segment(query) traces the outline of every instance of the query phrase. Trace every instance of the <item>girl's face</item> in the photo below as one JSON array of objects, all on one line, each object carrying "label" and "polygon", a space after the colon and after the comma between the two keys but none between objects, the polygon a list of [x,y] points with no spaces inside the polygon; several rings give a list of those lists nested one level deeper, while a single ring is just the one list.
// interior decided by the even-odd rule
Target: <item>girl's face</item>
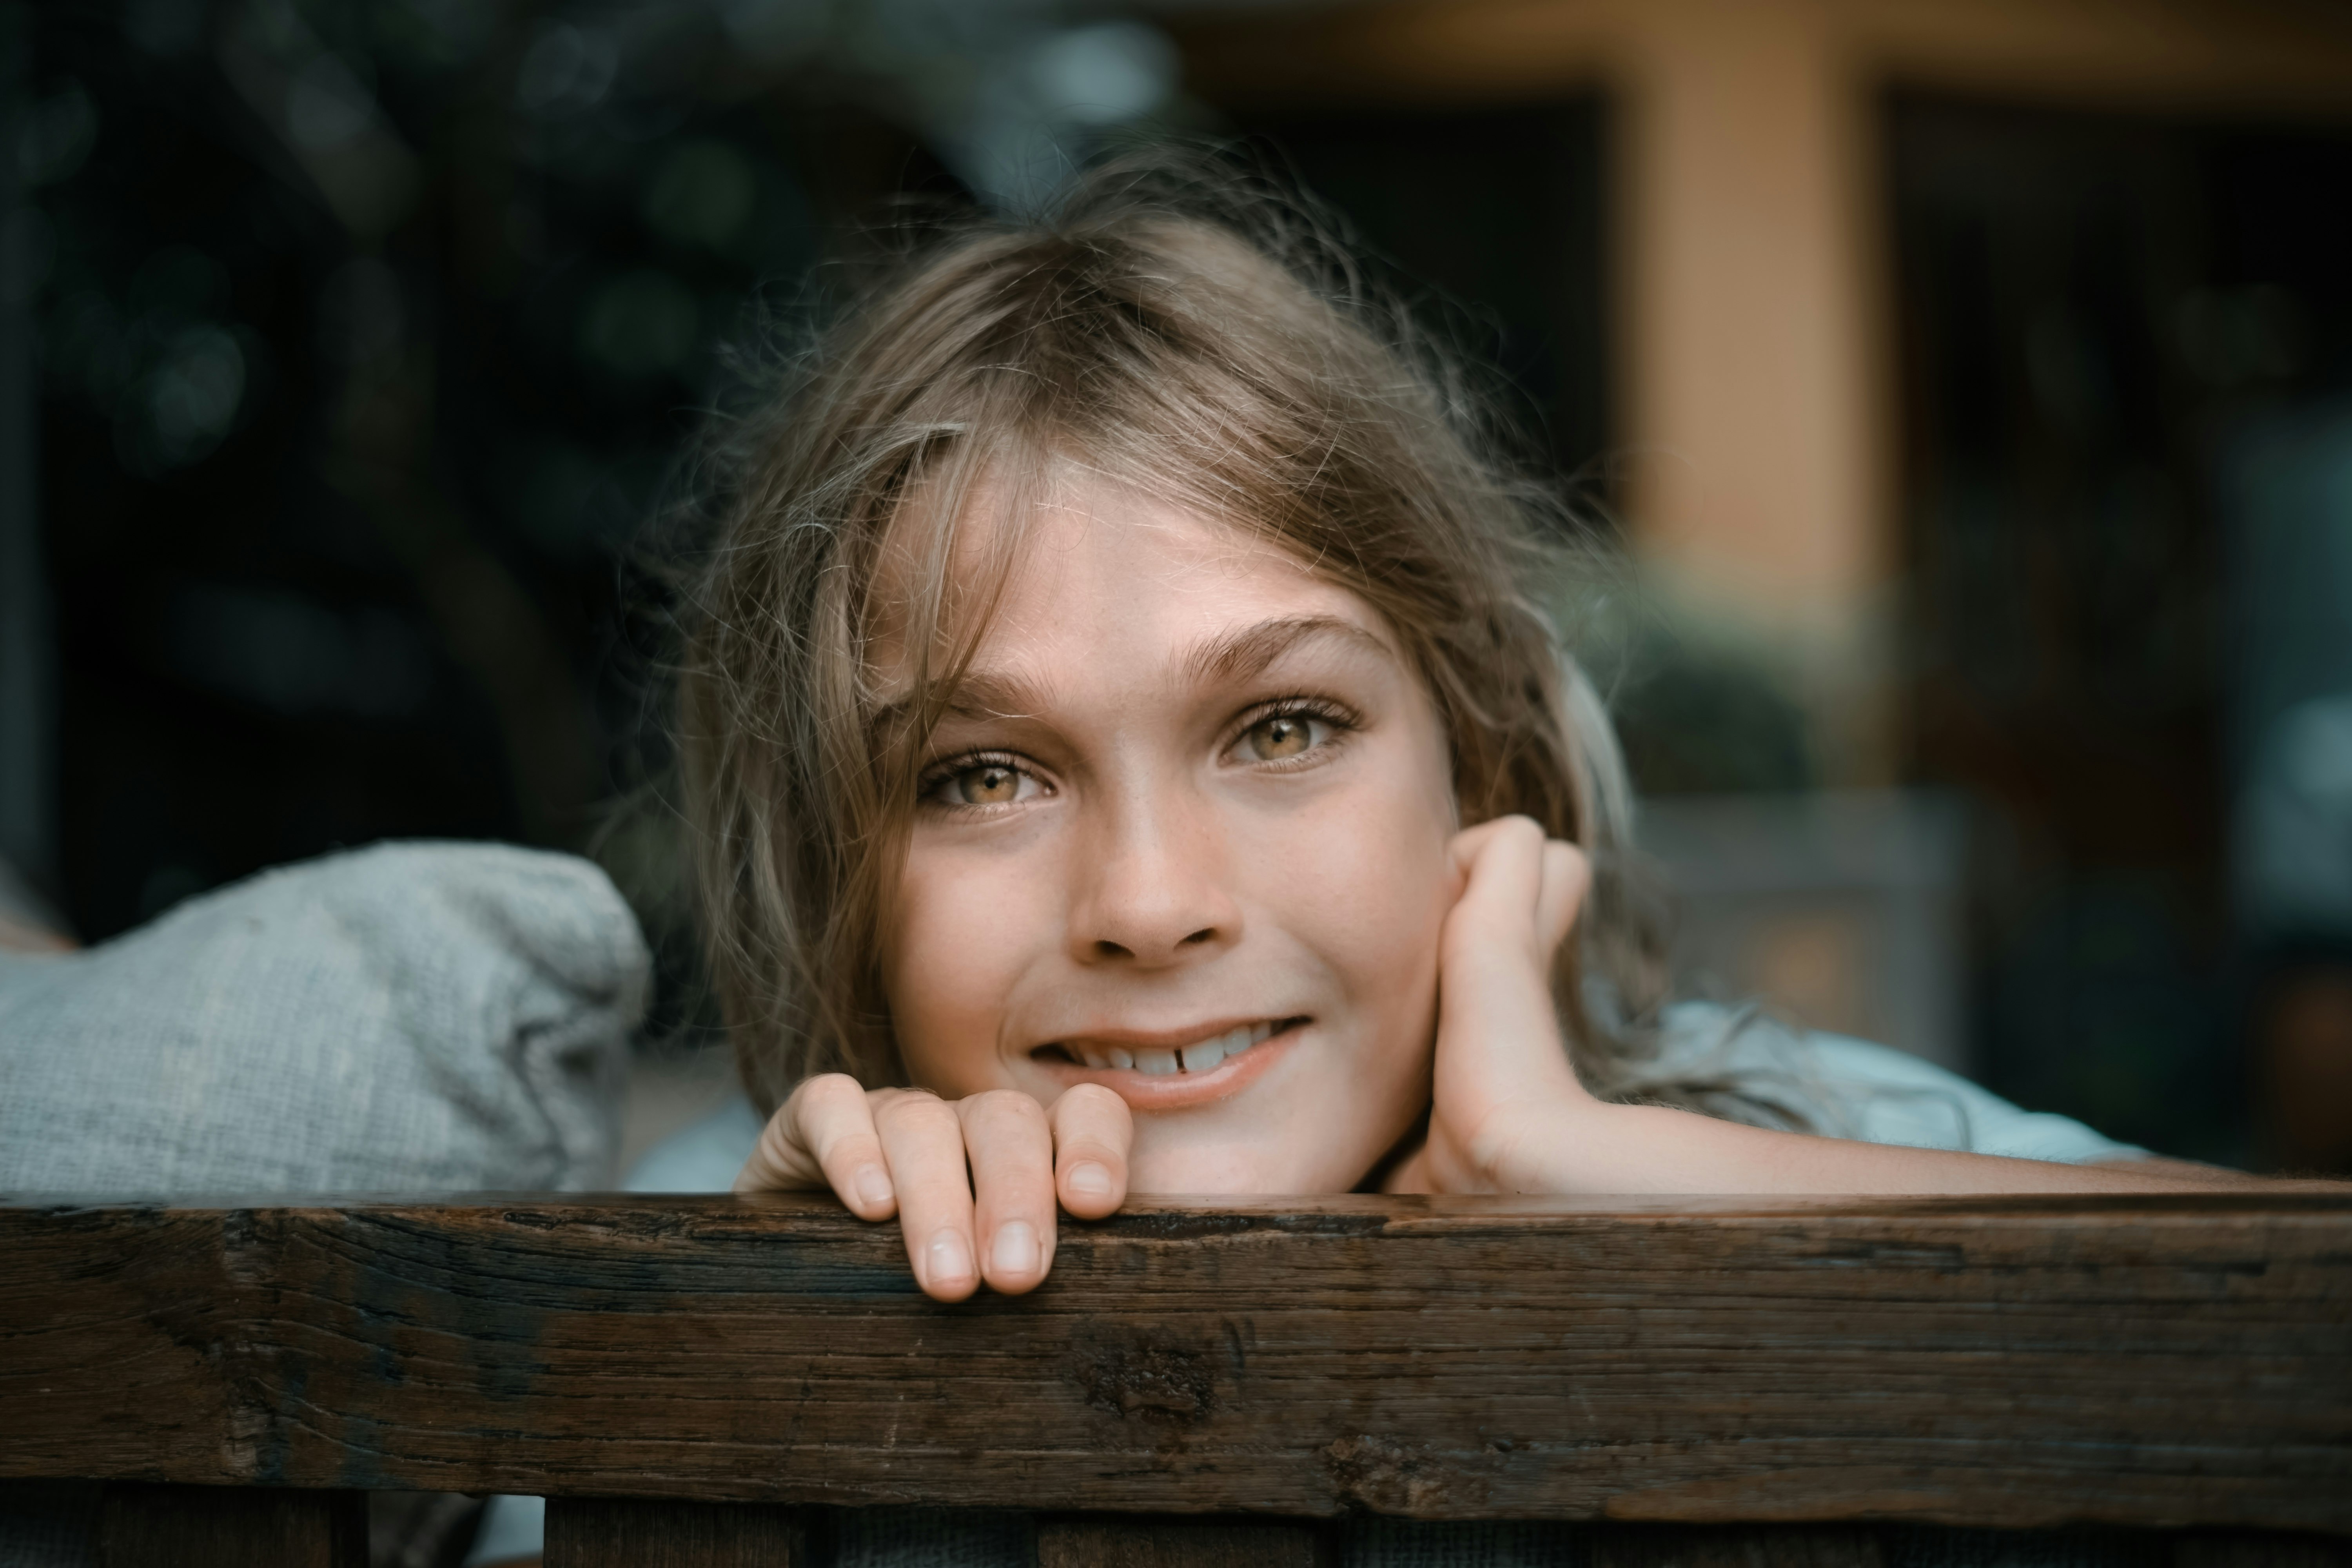
[{"label": "girl's face", "polygon": [[[1434,1024],[1439,929],[1456,890],[1446,847],[1456,825],[1446,736],[1423,685],[1375,610],[1270,544],[1102,484],[1067,486],[1039,513],[1001,607],[930,746],[883,969],[899,1047],[913,1081],[950,1099],[1010,1087],[1049,1103],[1069,1086],[1092,1080],[1118,1091],[1136,1113],[1131,1187],[1153,1193],[1314,1194],[1350,1189],[1408,1130],[1426,1101]],[[884,668],[903,667],[905,650],[884,637]]]}]

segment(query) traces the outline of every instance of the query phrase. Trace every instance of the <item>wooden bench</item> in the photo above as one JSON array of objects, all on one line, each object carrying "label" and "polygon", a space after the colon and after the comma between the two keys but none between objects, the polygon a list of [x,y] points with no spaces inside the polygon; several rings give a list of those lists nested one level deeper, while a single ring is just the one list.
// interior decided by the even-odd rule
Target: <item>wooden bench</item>
[{"label": "wooden bench", "polygon": [[1364,1519],[1579,1521],[1552,1562],[1890,1563],[1937,1528],[2125,1531],[2132,1562],[2342,1563],[2352,1528],[2352,1198],[2263,1194],[2095,1199],[1785,1202],[1381,1198],[1166,1204],[1063,1231],[1051,1280],[1033,1296],[939,1306],[912,1289],[896,1228],[865,1226],[824,1199],[476,1197],[456,1202],[194,1207],[28,1205],[0,1210],[0,1480],[106,1482],[100,1534],[107,1563],[358,1565],[364,1493],[391,1489],[543,1494],[552,1568],[822,1562],[827,1510],[917,1505],[1027,1510],[1040,1564],[1330,1563]]}]

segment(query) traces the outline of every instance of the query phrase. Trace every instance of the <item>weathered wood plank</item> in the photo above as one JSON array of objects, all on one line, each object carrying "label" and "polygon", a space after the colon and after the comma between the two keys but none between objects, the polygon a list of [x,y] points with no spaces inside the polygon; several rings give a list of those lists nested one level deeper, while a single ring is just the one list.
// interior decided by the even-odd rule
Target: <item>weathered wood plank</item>
[{"label": "weathered wood plank", "polygon": [[810,1561],[803,1547],[805,1533],[794,1510],[779,1506],[556,1497],[549,1500],[544,1543],[544,1568],[798,1568]]},{"label": "weathered wood plank", "polygon": [[266,1563],[277,1568],[368,1568],[365,1496],[352,1491],[117,1483],[107,1488],[100,1505],[98,1559],[102,1568],[247,1568]]},{"label": "weathered wood plank", "polygon": [[1121,1520],[1098,1518],[1039,1520],[1036,1529],[1036,1568],[1339,1568],[1339,1552],[1329,1530],[1307,1524],[1160,1518]]},{"label": "weathered wood plank", "polygon": [[1413,1516],[1734,1521],[1902,1519],[2027,1528],[2072,1521],[2352,1532],[2352,1201],[2311,1194],[2095,1200],[1668,1205],[1360,1198],[1306,1205],[1173,1205],[1064,1230],[1053,1279],[1033,1296],[939,1306],[913,1290],[898,1237],[818,1200],[614,1199],[222,1210],[32,1207],[0,1211],[0,1475],[827,1503],[1328,1516],[1356,1508]]}]

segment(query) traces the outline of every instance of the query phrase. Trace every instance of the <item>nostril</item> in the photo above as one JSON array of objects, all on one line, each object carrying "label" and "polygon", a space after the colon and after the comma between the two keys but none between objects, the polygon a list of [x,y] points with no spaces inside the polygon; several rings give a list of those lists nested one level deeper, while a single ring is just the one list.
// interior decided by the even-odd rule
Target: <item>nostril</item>
[{"label": "nostril", "polygon": [[1094,939],[1090,943],[1090,951],[1097,961],[1139,961],[1148,953],[1164,961],[1172,952],[1212,943],[1219,939],[1219,928],[1208,926],[1176,940],[1171,947],[1163,948],[1152,941],[1132,945],[1108,939]]}]

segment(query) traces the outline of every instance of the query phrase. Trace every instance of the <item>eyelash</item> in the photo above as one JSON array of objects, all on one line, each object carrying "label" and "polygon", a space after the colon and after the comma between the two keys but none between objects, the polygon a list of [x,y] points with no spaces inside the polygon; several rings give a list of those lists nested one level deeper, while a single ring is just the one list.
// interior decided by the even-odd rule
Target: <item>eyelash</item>
[{"label": "eyelash", "polygon": [[1330,727],[1332,737],[1293,758],[1255,761],[1250,765],[1262,769],[1290,771],[1317,760],[1334,744],[1360,727],[1360,720],[1352,710],[1328,699],[1299,693],[1261,703],[1244,714],[1234,725],[1220,754],[1232,752],[1257,726],[1274,719],[1289,717],[1315,721]]},{"label": "eyelash", "polygon": [[947,802],[932,798],[943,786],[961,773],[982,767],[1001,767],[1024,777],[1034,778],[1035,774],[1017,755],[1003,752],[974,752],[946,759],[927,769],[918,777],[918,805],[949,812],[985,812],[1002,809],[1000,805]]},{"label": "eyelash", "polygon": [[[1263,702],[1249,710],[1232,725],[1218,755],[1230,753],[1254,728],[1276,718],[1295,717],[1320,722],[1334,731],[1330,738],[1293,758],[1256,761],[1247,765],[1265,770],[1291,771],[1316,760],[1340,739],[1360,728],[1360,718],[1343,705],[1325,698],[1297,694]],[[923,772],[918,782],[918,804],[948,812],[986,812],[1003,809],[999,805],[942,802],[932,798],[940,788],[960,774],[974,768],[997,766],[1034,779],[1037,776],[1019,756],[998,750],[963,753],[940,762]]]}]

